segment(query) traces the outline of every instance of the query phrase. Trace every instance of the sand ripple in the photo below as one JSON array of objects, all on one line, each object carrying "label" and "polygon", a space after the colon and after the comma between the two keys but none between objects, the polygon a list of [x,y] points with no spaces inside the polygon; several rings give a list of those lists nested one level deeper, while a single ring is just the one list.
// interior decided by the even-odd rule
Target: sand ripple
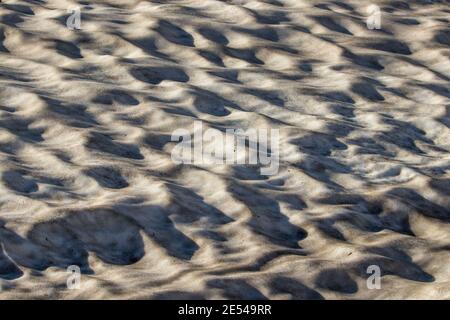
[{"label": "sand ripple", "polygon": [[[222,1],[56,0],[2,1],[0,7],[0,275],[3,280],[1,298],[244,298],[249,299],[450,298],[450,105],[449,18],[448,1],[308,1],[292,0]],[[178,128],[191,128],[195,119],[210,128],[276,128],[280,130],[280,172],[272,177],[261,176],[258,167],[239,165],[210,166],[176,165],[171,161],[171,133]],[[369,30],[365,24],[366,6],[376,2],[382,9],[382,30]],[[83,272],[81,290],[66,290],[67,267],[76,264]],[[382,290],[367,290],[367,266],[381,266]],[[70,30],[65,26],[68,8],[81,7],[82,30]]]}]

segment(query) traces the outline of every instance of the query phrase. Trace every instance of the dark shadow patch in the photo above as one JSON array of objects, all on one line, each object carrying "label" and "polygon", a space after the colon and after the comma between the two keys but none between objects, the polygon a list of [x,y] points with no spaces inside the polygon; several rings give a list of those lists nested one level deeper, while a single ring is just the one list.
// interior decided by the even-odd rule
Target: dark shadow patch
[{"label": "dark shadow patch", "polygon": [[429,182],[429,186],[443,195],[448,196],[450,196],[450,179],[434,179]]},{"label": "dark shadow patch", "polygon": [[165,80],[180,82],[189,82],[189,77],[182,69],[173,67],[165,66],[167,67],[135,67],[130,70],[130,74],[135,78],[140,81],[156,85],[160,83]]},{"label": "dark shadow patch", "polygon": [[140,152],[139,147],[134,145],[122,143],[115,141],[108,135],[96,132],[92,132],[89,136],[88,141],[86,147],[94,151],[99,151],[122,157],[131,159],[140,160],[144,159],[144,156]]},{"label": "dark shadow patch", "polygon": [[258,11],[247,9],[247,10],[251,12],[256,19],[258,23],[262,24],[277,25],[283,22],[289,22],[290,20],[285,12],[281,11],[268,11],[258,10]]},{"label": "dark shadow patch", "polygon": [[18,265],[39,271],[43,271],[51,265],[51,261],[48,256],[48,253],[42,250],[42,248],[29,240],[2,226],[0,229],[0,239],[5,255],[13,262]]},{"label": "dark shadow patch", "polygon": [[371,69],[375,70],[380,71],[384,69],[384,67],[378,62],[377,57],[369,55],[359,55],[355,54],[347,49],[343,49],[343,51],[342,56],[348,59],[352,62],[360,66]]},{"label": "dark shadow patch", "polygon": [[390,7],[391,7],[396,10],[409,10],[411,9],[408,3],[405,1],[394,0],[389,3]]},{"label": "dark shadow patch", "polygon": [[265,63],[255,56],[255,52],[249,49],[239,49],[227,47],[224,47],[224,53],[231,57],[241,60],[245,61],[252,64],[258,64],[262,65]]},{"label": "dark shadow patch", "polygon": [[193,47],[194,45],[194,40],[191,34],[190,34],[178,26],[168,21],[164,20],[160,20],[156,31],[168,41],[178,45]]},{"label": "dark shadow patch", "polygon": [[225,67],[225,66],[222,60],[218,55],[211,51],[205,50],[199,50],[197,51],[199,55],[207,60],[212,63],[220,67]]},{"label": "dark shadow patch", "polygon": [[284,7],[285,4],[283,2],[276,0],[262,0],[262,2],[270,4],[274,6],[283,7]]},{"label": "dark shadow patch", "polygon": [[340,138],[347,137],[355,128],[351,123],[343,121],[329,121],[325,126],[327,130],[327,134],[333,136]]},{"label": "dark shadow patch", "polygon": [[342,232],[334,226],[334,222],[332,220],[328,219],[321,219],[316,221],[315,220],[315,225],[320,232],[327,236],[340,241],[346,241],[346,239]]},{"label": "dark shadow patch", "polygon": [[[233,165],[232,168],[233,172],[233,176],[235,179],[242,180],[267,180],[269,176],[262,175],[260,171],[260,169],[261,169],[259,165],[254,165],[248,164],[246,165]],[[245,137],[245,147],[250,149],[249,145],[249,141],[248,137]]]},{"label": "dark shadow patch", "polygon": [[95,253],[103,262],[118,265],[125,265],[132,264],[140,260],[145,255],[143,241],[137,225],[131,220],[111,210],[103,209],[99,209],[94,211],[80,211],[74,212],[65,217],[63,222],[68,229],[83,243],[83,247],[86,251]]},{"label": "dark shadow patch", "polygon": [[178,107],[172,106],[170,107],[166,107],[160,108],[165,112],[178,116],[186,116],[190,117],[194,119],[198,117],[192,112],[182,107]]},{"label": "dark shadow patch", "polygon": [[27,238],[35,244],[39,245],[41,249],[46,251],[51,259],[51,264],[62,268],[66,268],[72,265],[77,265],[83,273],[87,274],[92,273],[88,263],[88,253],[85,249],[82,242],[77,237],[67,226],[63,219],[57,219],[57,220],[35,224],[31,230],[27,234]]},{"label": "dark shadow patch", "polygon": [[9,114],[0,119],[0,128],[5,129],[13,135],[17,136],[26,141],[37,142],[41,142],[44,140],[42,136],[44,130],[40,128],[32,128],[28,127],[33,123],[33,120],[22,118],[17,117],[13,114]]},{"label": "dark shadow patch", "polygon": [[170,135],[163,134],[159,133],[151,133],[147,134],[144,140],[145,143],[150,146],[154,149],[161,151],[163,151],[164,146],[168,143],[172,141]]},{"label": "dark shadow patch", "polygon": [[72,59],[79,59],[83,58],[83,57],[79,48],[74,44],[66,41],[58,40],[54,40],[55,44],[55,48],[58,53]]},{"label": "dark shadow patch", "polygon": [[3,183],[9,188],[17,192],[24,193],[30,193],[38,191],[38,185],[34,181],[29,178],[24,176],[22,173],[15,171],[8,171],[3,173],[2,178]]},{"label": "dark shadow patch", "polygon": [[442,206],[438,204],[434,203],[420,195],[414,190],[407,188],[394,188],[387,192],[385,196],[401,202],[410,207],[415,209],[419,213],[429,217],[442,220],[450,223],[450,209]]},{"label": "dark shadow patch", "polygon": [[336,101],[353,104],[355,102],[349,95],[344,92],[340,91],[331,91],[333,92],[329,92],[322,94],[321,95],[325,98],[334,101]]},{"label": "dark shadow patch", "polygon": [[129,219],[111,210],[105,209],[97,209],[92,211],[71,211],[62,218],[37,224],[28,232],[27,237],[40,248],[39,252],[45,252],[48,260],[48,266],[52,265],[64,268],[73,264],[77,265],[86,273],[91,273],[88,263],[88,252],[94,252],[100,260],[106,263],[118,265],[126,265],[135,263],[144,256],[144,246],[138,227]]},{"label": "dark shadow patch", "polygon": [[420,23],[417,19],[407,18],[398,18],[394,20],[397,23],[410,26],[420,25]]},{"label": "dark shadow patch", "polygon": [[411,228],[409,221],[409,212],[405,212],[404,210],[386,210],[379,214],[380,221],[383,227],[383,228],[387,229],[403,234],[410,236],[415,236],[415,235]]},{"label": "dark shadow patch", "polygon": [[333,4],[345,10],[352,11],[354,11],[355,10],[353,6],[344,2],[345,1],[332,1]]},{"label": "dark shadow patch", "polygon": [[298,66],[298,67],[301,71],[308,72],[308,73],[313,71],[313,68],[311,63],[306,61],[302,62],[300,62]]},{"label": "dark shadow patch", "polygon": [[409,47],[406,43],[397,40],[391,39],[376,39],[374,40],[360,45],[363,47],[370,49],[393,53],[397,54],[408,55],[412,54]]},{"label": "dark shadow patch", "polygon": [[374,102],[384,101],[385,99],[384,98],[377,90],[373,85],[367,82],[358,82],[351,85],[351,91],[356,94],[367,100]]},{"label": "dark shadow patch", "polygon": [[228,40],[223,34],[216,30],[212,28],[206,27],[200,27],[197,31],[205,38],[211,41],[221,45],[226,45],[228,44]]},{"label": "dark shadow patch", "polygon": [[15,13],[11,13],[9,14],[5,14],[0,17],[0,22],[11,27],[15,27],[15,28],[19,27],[16,25],[25,21],[21,18],[21,14]]},{"label": "dark shadow patch", "polygon": [[281,98],[280,97],[278,92],[274,90],[261,89],[249,88],[242,88],[241,91],[247,94],[253,95],[253,96],[279,107],[284,107],[285,103],[283,99]]},{"label": "dark shadow patch", "polygon": [[3,52],[8,53],[9,51],[3,44],[3,43],[5,39],[6,38],[4,33],[4,29],[0,27],[0,52]]},{"label": "dark shadow patch", "polygon": [[[435,278],[431,275],[422,270],[419,266],[414,263],[410,261],[400,260],[398,258],[384,257],[376,257],[372,258],[367,258],[361,261],[354,267],[354,271],[358,273],[362,278],[368,278],[371,274],[367,272],[369,266],[373,265],[380,266],[381,276],[390,275],[394,275],[408,280],[420,282],[434,282]],[[377,249],[374,248],[370,250],[373,253],[385,256],[387,250],[381,249],[383,248]]]},{"label": "dark shadow patch", "polygon": [[2,4],[3,7],[9,10],[24,14],[29,15],[34,15],[34,13],[32,9],[28,6],[23,5],[19,4],[8,4],[4,3],[6,4]]},{"label": "dark shadow patch", "polygon": [[306,153],[311,155],[324,156],[330,156],[334,150],[346,150],[347,146],[343,143],[338,140],[331,135],[326,135],[318,133],[308,135],[292,140],[291,143],[297,146],[301,152]]},{"label": "dark shadow patch", "polygon": [[354,145],[358,146],[356,152],[358,154],[377,154],[387,156],[394,156],[388,152],[387,152],[386,148],[373,139],[368,137],[362,137],[358,138],[352,139],[347,140],[347,144]]},{"label": "dark shadow patch", "polygon": [[243,184],[240,184],[234,181],[230,181],[227,190],[232,193],[233,197],[245,204],[252,214],[252,218],[247,223],[254,232],[263,236],[274,244],[291,248],[299,248],[298,242],[307,236],[306,231],[290,223],[288,218],[281,213],[278,202],[268,197],[254,188],[251,188]]},{"label": "dark shadow patch", "polygon": [[241,81],[238,80],[239,75],[239,71],[233,70],[228,69],[228,70],[208,71],[208,73],[212,75],[222,79],[224,82],[228,82],[237,84],[241,84]]},{"label": "dark shadow patch", "polygon": [[6,106],[0,105],[0,110],[5,112],[12,113],[16,112],[17,111],[13,108]]},{"label": "dark shadow patch", "polygon": [[54,120],[59,121],[63,120],[67,125],[78,128],[88,128],[98,124],[99,123],[95,120],[95,116],[88,112],[86,106],[80,104],[76,104],[66,103],[56,99],[49,98],[45,96],[40,95],[40,98],[44,100],[47,104],[48,109],[54,114]]},{"label": "dark shadow patch", "polygon": [[104,92],[93,98],[92,102],[102,104],[108,105],[112,105],[115,102],[122,105],[127,105],[132,106],[137,105],[139,104],[139,100],[138,100],[131,95],[126,92],[122,90],[119,90],[115,89],[113,90],[109,90]]},{"label": "dark shadow patch", "polygon": [[227,240],[227,238],[223,236],[219,233],[214,231],[208,230],[201,230],[197,232],[196,231],[196,235],[209,240],[216,242],[226,242]]},{"label": "dark shadow patch", "polygon": [[23,275],[23,273],[10,258],[6,255],[5,254],[3,250],[0,245],[0,279],[11,280],[13,280],[19,278]]},{"label": "dark shadow patch", "polygon": [[314,156],[307,154],[300,162],[294,163],[294,166],[302,170],[304,174],[305,174],[317,180],[328,184],[337,190],[343,189],[340,185],[335,182],[331,180],[329,172],[334,172],[348,174],[352,172],[350,167],[330,157],[318,156]]},{"label": "dark shadow patch", "polygon": [[121,203],[113,207],[130,219],[131,219],[144,230],[145,233],[159,245],[166,250],[168,254],[182,260],[190,260],[199,247],[194,241],[177,229],[169,216],[172,214],[160,206],[149,205],[143,204],[140,199],[136,199],[135,203]]},{"label": "dark shadow patch", "polygon": [[349,275],[346,271],[339,269],[328,269],[320,272],[315,281],[316,285],[321,288],[341,293],[348,294],[353,294],[357,292],[358,288],[357,284]]},{"label": "dark shadow patch", "polygon": [[203,198],[193,191],[188,188],[179,185],[168,183],[166,185],[170,193],[174,203],[173,208],[173,216],[176,223],[192,223],[201,220],[203,221],[203,225],[209,225],[213,226],[226,224],[231,222],[234,220],[215,207],[205,202]]},{"label": "dark shadow patch", "polygon": [[96,180],[102,187],[114,189],[120,189],[128,187],[128,183],[125,178],[121,175],[120,171],[114,168],[110,167],[98,166],[100,167],[93,167],[85,170],[86,175]]},{"label": "dark shadow patch", "polygon": [[332,205],[344,205],[348,204],[353,205],[358,203],[365,202],[364,198],[361,196],[357,194],[350,194],[333,192],[332,194],[326,195],[323,196],[315,199],[315,201],[323,204]]},{"label": "dark shadow patch", "polygon": [[312,17],[315,21],[331,31],[342,33],[349,35],[352,35],[352,33],[344,27],[338,23],[332,18],[328,16],[319,16],[315,17]]},{"label": "dark shadow patch", "polygon": [[450,90],[449,88],[442,85],[437,84],[433,83],[428,83],[424,84],[419,84],[420,86],[425,88],[435,93],[436,94],[440,95],[443,97],[450,99]]},{"label": "dark shadow patch", "polygon": [[245,280],[239,279],[214,279],[207,282],[207,287],[215,289],[219,289],[221,293],[226,299],[237,300],[266,300],[267,298],[258,290],[249,284]]},{"label": "dark shadow patch", "polygon": [[172,62],[176,62],[167,55],[159,51],[157,46],[153,37],[149,37],[134,39],[130,39],[126,37],[122,34],[118,32],[113,32],[112,34],[117,36],[130,43],[138,47],[148,54],[152,56]]},{"label": "dark shadow patch", "polygon": [[232,29],[237,32],[243,33],[251,36],[257,38],[274,42],[277,42],[279,39],[277,32],[273,28],[267,27],[263,27],[256,29],[251,29],[240,27],[236,27]]},{"label": "dark shadow patch", "polygon": [[334,104],[330,106],[330,111],[334,113],[342,116],[346,118],[355,118],[354,109],[350,107],[337,104]]},{"label": "dark shadow patch", "polygon": [[289,294],[293,300],[323,300],[324,298],[320,293],[308,287],[297,280],[293,278],[282,276],[278,276],[270,281],[269,285],[270,289],[273,294]]},{"label": "dark shadow patch", "polygon": [[241,110],[241,109],[238,105],[231,101],[226,99],[211,91],[198,88],[199,87],[192,87],[194,88],[188,92],[194,97],[194,105],[196,109],[200,112],[205,113],[216,116],[226,116],[230,114],[230,111],[226,108],[231,108]]},{"label": "dark shadow patch", "polygon": [[389,143],[398,147],[406,151],[411,152],[418,154],[425,154],[416,144],[416,140],[426,144],[433,145],[433,141],[427,138],[424,131],[418,128],[413,124],[403,121],[395,119],[387,116],[384,120],[385,123],[391,126],[391,130],[376,135],[377,141],[383,141]]},{"label": "dark shadow patch", "polygon": [[434,38],[438,43],[448,46],[450,46],[450,30],[446,29],[447,30],[441,30],[437,32]]}]

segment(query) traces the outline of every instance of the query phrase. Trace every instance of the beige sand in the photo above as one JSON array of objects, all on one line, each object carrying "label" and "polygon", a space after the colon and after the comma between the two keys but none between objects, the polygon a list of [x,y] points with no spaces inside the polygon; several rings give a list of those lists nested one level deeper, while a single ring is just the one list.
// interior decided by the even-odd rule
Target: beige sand
[{"label": "beige sand", "polygon": [[[87,0],[0,1],[0,257],[1,299],[10,298],[119,298],[243,298],[298,299],[423,298],[450,299],[450,66],[449,1],[402,1],[216,0],[194,1]],[[255,166],[231,165],[203,166],[172,163],[170,134],[177,128],[190,128],[196,119],[208,128],[276,128],[280,130],[280,171],[267,178]],[[382,30],[369,30],[366,24],[367,6],[374,3],[382,8]],[[366,282],[369,265],[378,265],[382,271],[381,290],[368,290]],[[69,265],[79,265],[83,273],[79,290],[66,289]],[[66,28],[67,9],[81,6],[81,31]]]}]

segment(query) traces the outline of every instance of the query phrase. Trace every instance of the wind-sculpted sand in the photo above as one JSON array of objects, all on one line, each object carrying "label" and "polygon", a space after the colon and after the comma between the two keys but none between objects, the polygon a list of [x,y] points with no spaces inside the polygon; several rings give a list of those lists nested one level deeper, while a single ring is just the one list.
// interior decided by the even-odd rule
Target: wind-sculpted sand
[{"label": "wind-sculpted sand", "polygon": [[[314,299],[417,298],[450,299],[450,7],[448,1],[313,1],[289,0],[231,1],[44,0],[0,1],[0,298],[113,299]],[[191,130],[195,121],[201,121],[204,128],[279,129],[280,159],[278,174],[262,176],[259,165],[223,165],[175,164],[171,159],[172,133],[179,128]],[[367,6],[377,4],[382,10],[382,29],[373,31],[366,26]],[[79,266],[82,271],[80,289],[67,289],[68,266]],[[368,266],[381,267],[381,290],[367,288]],[[68,10],[77,7],[81,9],[81,30],[70,30],[66,25]]]}]

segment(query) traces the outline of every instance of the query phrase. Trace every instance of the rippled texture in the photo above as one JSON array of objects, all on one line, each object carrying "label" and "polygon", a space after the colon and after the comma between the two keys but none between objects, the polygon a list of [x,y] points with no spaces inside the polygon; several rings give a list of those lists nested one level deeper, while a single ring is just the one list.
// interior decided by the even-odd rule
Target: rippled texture
[{"label": "rippled texture", "polygon": [[[144,1],[122,0],[82,1],[42,0],[14,1],[2,0],[0,6],[0,258],[1,298],[235,298],[257,299],[450,298],[450,99],[449,1],[314,1],[288,0],[232,1]],[[280,130],[280,170],[275,176],[261,176],[258,166],[232,165],[175,165],[171,160],[171,133],[178,128],[192,129],[195,120],[202,121],[204,128],[272,128]],[[367,5],[377,3],[382,9],[382,30],[369,30],[366,25]],[[67,266],[79,265],[83,273],[80,290],[66,290]],[[382,290],[367,290],[367,267],[375,264],[382,268]],[[71,31],[65,25],[68,8],[81,7],[82,29]]]}]

